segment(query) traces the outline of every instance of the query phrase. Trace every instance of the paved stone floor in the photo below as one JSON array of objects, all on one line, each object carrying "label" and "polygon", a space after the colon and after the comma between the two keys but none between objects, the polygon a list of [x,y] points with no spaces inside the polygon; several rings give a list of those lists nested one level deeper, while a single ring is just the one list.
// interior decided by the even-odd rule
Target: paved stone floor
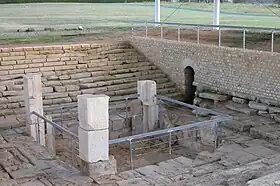
[{"label": "paved stone floor", "polygon": [[101,185],[108,183],[111,185],[125,186],[160,185],[179,185],[190,186],[194,185],[205,186],[244,186],[242,185],[255,186],[278,185],[280,182],[280,146],[278,141],[280,137],[279,133],[280,129],[279,124],[270,118],[256,115],[249,115],[245,113],[232,110],[225,108],[224,105],[218,105],[214,110],[233,116],[233,120],[229,122],[225,123],[225,127],[223,131],[223,143],[213,154],[207,151],[203,151],[198,154],[194,160],[183,156],[174,158],[150,165],[122,172],[112,178],[110,183],[108,178],[100,180]]},{"label": "paved stone floor", "polygon": [[[276,121],[266,117],[255,115],[250,115],[236,111],[227,109],[222,105],[218,105],[214,110],[234,116],[233,120],[226,123],[223,132],[223,144],[213,153],[206,151],[202,151],[194,158],[183,156],[171,156],[158,162],[131,170],[121,172],[116,175],[107,176],[96,180],[97,184],[107,186],[119,186],[174,185],[224,186],[244,186],[242,185],[254,186],[277,185],[280,181],[280,145],[278,141],[280,137],[279,133],[280,129],[279,125]],[[88,185],[94,185],[93,180],[83,175],[76,169],[57,160],[42,147],[40,146],[29,137],[25,135],[22,128],[16,128],[2,131],[0,138],[0,185]]]},{"label": "paved stone floor", "polygon": [[80,171],[62,162],[55,159],[55,157],[48,153],[46,149],[39,145],[34,141],[29,136],[25,135],[23,128],[17,128],[6,130],[1,132],[0,139],[0,186],[9,186],[18,185],[29,186],[33,186],[72,185],[94,185],[93,180],[88,177],[81,174]]}]

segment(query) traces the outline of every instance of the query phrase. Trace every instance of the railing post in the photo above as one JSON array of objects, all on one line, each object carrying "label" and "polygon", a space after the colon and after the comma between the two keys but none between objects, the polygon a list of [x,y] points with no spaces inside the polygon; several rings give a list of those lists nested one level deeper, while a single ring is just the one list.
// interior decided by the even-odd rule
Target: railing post
[{"label": "railing post", "polygon": [[[35,112],[41,115],[43,115],[43,105],[42,98],[41,75],[39,74],[25,74],[27,75],[23,75],[24,91],[24,100],[26,112],[27,131],[32,137],[42,145],[45,146],[45,128],[44,123],[41,118],[38,121],[38,126],[36,126],[37,121],[36,120],[37,116],[29,114],[34,111]],[[38,134],[39,129],[40,130],[40,134]]]},{"label": "railing post", "polygon": [[162,25],[160,25],[161,35],[161,41],[163,38],[163,29]]},{"label": "railing post", "polygon": [[273,29],[271,37],[271,52],[274,52],[274,35],[275,33]]},{"label": "railing post", "polygon": [[[55,127],[54,127],[49,123],[45,121],[45,125],[47,128],[47,147],[50,153],[56,154],[55,147]],[[50,120],[51,121],[52,121],[52,117],[48,115],[48,116],[45,117]]]},{"label": "railing post", "polygon": [[245,51],[246,47],[246,29],[244,27],[243,32],[243,48]]},{"label": "railing post", "polygon": [[82,171],[92,178],[96,178],[102,176],[110,174],[115,174],[117,170],[116,165],[116,161],[113,156],[109,156],[109,96],[103,94],[101,95],[93,95],[86,94],[78,96],[78,110],[79,126],[78,130],[79,142],[79,156],[82,161]]},{"label": "railing post", "polygon": [[146,22],[145,24],[145,36],[147,39],[148,35],[148,27]]},{"label": "railing post", "polygon": [[132,171],[134,167],[133,166],[133,148],[132,139],[129,140],[130,152],[130,165]]},{"label": "railing post", "polygon": [[131,33],[133,37],[134,35],[134,25],[132,23]]},{"label": "railing post", "polygon": [[213,150],[214,152],[217,147],[217,141],[218,143],[217,136],[218,136],[217,133],[217,123],[214,124],[214,130],[213,128],[214,132],[213,130],[214,134],[214,148]]},{"label": "railing post", "polygon": [[172,132],[170,130],[169,135],[169,155],[173,154],[172,153],[171,141],[172,139]]},{"label": "railing post", "polygon": [[218,45],[220,49],[221,46],[221,29],[219,25],[218,36],[218,40],[219,38]]},{"label": "railing post", "polygon": [[198,25],[197,30],[197,44],[200,44],[200,27]]},{"label": "railing post", "polygon": [[178,39],[177,37],[179,43],[180,41],[180,24],[178,27]]}]

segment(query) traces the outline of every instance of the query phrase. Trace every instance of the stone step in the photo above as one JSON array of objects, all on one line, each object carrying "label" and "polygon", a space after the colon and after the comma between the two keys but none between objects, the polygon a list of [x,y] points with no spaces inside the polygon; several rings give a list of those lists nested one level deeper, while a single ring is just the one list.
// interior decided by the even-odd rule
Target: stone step
[{"label": "stone step", "polygon": [[235,102],[230,101],[229,102],[225,104],[225,107],[228,109],[242,113],[243,113],[249,116],[254,115],[256,115],[257,111],[248,107],[247,105],[243,104],[233,103]]},{"label": "stone step", "polygon": [[[130,78],[126,78],[118,80],[112,80],[100,81],[92,83],[80,84],[80,89],[83,89],[92,88],[105,86],[122,84],[126,83],[127,84],[133,84],[137,85],[137,81],[140,80],[145,80],[147,78],[152,77],[149,79],[156,81],[156,83],[166,83],[170,80],[168,78],[162,77],[155,77],[155,75],[151,76],[143,76]],[[174,82],[172,86],[175,86]],[[158,74],[157,76],[159,76]]]},{"label": "stone step", "polygon": [[268,125],[269,124],[265,125],[261,125],[250,129],[250,135],[255,138],[259,138],[269,140],[269,141],[278,140],[280,139],[280,131],[278,127],[273,125]]},{"label": "stone step", "polygon": [[202,92],[203,93],[199,93],[199,97],[201,98],[208,99],[216,101],[224,101],[228,100],[228,96],[224,95],[222,95],[214,93]]},{"label": "stone step", "polygon": [[[151,71],[134,72],[118,74],[113,76],[114,75],[107,75],[102,72],[102,73],[95,74],[94,76],[77,80],[76,84],[80,84],[91,83],[101,81],[106,81],[113,80],[118,81],[118,80],[122,81],[125,78],[133,78],[137,79],[137,77],[145,77],[146,75],[146,79],[158,77],[166,77],[165,73],[164,75],[160,70],[149,70]],[[57,85],[59,85],[63,84],[63,81],[60,81],[62,82]],[[65,83],[69,82],[69,80],[68,81],[64,81]]]}]

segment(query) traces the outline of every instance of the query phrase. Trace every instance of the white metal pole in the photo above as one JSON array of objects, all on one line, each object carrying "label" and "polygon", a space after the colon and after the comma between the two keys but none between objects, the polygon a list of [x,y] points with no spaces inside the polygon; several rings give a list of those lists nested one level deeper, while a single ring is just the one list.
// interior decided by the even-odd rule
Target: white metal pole
[{"label": "white metal pole", "polygon": [[[219,24],[220,20],[220,0],[214,0],[213,7],[213,25],[219,25],[220,23]],[[217,27],[216,29],[218,29]]]},{"label": "white metal pole", "polygon": [[[155,0],[155,11],[154,9],[155,13],[155,22],[160,22],[160,0]],[[155,26],[158,26],[160,24],[155,24]]]}]

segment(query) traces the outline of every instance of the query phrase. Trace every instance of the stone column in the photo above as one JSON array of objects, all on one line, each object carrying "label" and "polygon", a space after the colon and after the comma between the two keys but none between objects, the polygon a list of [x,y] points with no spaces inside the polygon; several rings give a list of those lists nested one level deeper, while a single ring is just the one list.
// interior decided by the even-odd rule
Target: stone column
[{"label": "stone column", "polygon": [[137,88],[137,92],[139,96],[138,99],[142,101],[143,107],[143,132],[147,132],[157,128],[158,112],[158,110],[156,102],[156,82],[154,81],[149,80],[145,80],[143,81],[138,81]]},{"label": "stone column", "polygon": [[31,112],[34,111],[43,116],[43,107],[42,96],[41,75],[39,74],[26,74],[28,75],[23,75],[24,91],[24,100],[27,119],[26,117],[27,125],[27,131],[35,140],[40,142],[41,145],[45,146],[45,129],[44,122],[36,116],[34,115],[30,115]]},{"label": "stone column", "polygon": [[102,176],[116,173],[116,161],[113,156],[109,156],[109,96],[105,95],[78,95],[78,109],[79,127],[78,131],[79,141],[79,155],[82,160],[82,170],[90,176],[90,177],[95,178]]}]

